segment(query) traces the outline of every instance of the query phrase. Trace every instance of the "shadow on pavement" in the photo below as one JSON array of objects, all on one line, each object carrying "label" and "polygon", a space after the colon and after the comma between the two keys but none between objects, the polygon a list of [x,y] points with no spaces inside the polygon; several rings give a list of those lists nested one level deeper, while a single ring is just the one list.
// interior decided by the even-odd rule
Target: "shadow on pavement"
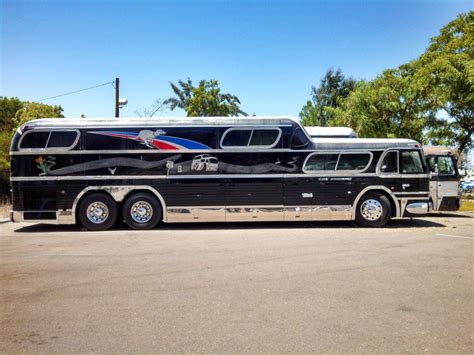
[{"label": "shadow on pavement", "polygon": [[[365,229],[359,226],[353,221],[323,221],[321,222],[237,222],[215,223],[177,223],[161,224],[155,229],[168,231],[177,230],[212,230],[265,229],[314,229],[323,228],[327,229],[352,228]],[[33,224],[16,229],[15,232],[28,233],[52,233],[56,232],[61,233],[70,233],[87,231],[83,228],[75,225],[60,225],[38,224]],[[445,227],[445,225],[440,223],[422,219],[396,219],[389,222],[384,228],[428,228]],[[117,231],[130,230],[124,223],[120,223],[110,231]]]}]

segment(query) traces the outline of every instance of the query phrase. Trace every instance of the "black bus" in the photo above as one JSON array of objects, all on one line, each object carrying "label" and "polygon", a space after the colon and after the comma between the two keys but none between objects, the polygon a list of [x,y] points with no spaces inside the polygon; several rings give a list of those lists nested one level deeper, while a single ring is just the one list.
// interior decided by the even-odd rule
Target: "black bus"
[{"label": "black bus", "polygon": [[429,212],[429,174],[419,142],[403,139],[371,139],[353,144],[347,139],[325,139],[313,142],[298,121],[290,118],[219,118],[100,119],[40,119],[31,121],[18,128],[11,144],[12,221],[45,222],[72,224],[79,222],[89,230],[105,230],[113,226],[117,219],[124,220],[133,229],[151,229],[161,222],[287,221],[310,220],[355,220],[362,226],[381,227],[392,217],[413,216]]}]

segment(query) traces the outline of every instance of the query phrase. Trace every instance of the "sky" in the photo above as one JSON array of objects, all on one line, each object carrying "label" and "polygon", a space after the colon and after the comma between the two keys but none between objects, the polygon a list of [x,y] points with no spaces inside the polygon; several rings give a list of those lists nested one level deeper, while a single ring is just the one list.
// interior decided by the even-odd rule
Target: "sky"
[{"label": "sky", "polygon": [[[351,0],[303,1],[259,0],[251,1],[185,0],[181,1],[109,0],[0,0],[1,43],[0,96],[16,96],[23,100],[33,101],[113,81],[116,76],[120,78],[120,96],[128,99],[128,105],[121,110],[121,116],[128,117],[136,116],[136,110],[149,106],[156,98],[163,99],[173,96],[168,83],[190,78],[196,83],[201,79],[218,79],[223,91],[238,96],[246,113],[259,115],[296,116],[310,95],[311,85],[317,85],[327,68],[340,68],[344,73],[357,79],[371,79],[385,69],[394,67],[415,58],[425,50],[430,38],[438,34],[440,28],[461,13],[473,9],[473,1],[413,1]],[[109,85],[43,102],[62,106],[66,116],[108,117],[114,115],[114,88]],[[184,112],[177,109],[166,116],[183,116]]]}]

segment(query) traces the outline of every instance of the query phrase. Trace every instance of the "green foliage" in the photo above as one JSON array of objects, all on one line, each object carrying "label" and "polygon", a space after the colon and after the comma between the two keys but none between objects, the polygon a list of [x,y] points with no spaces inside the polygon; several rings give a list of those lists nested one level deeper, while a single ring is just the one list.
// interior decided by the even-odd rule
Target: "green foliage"
[{"label": "green foliage", "polygon": [[235,116],[242,115],[247,116],[247,114],[240,109],[240,101],[236,96],[226,93],[221,93],[218,80],[201,80],[197,87],[193,86],[192,82],[189,78],[186,82],[178,81],[178,85],[170,83],[172,89],[176,96],[165,100],[165,104],[169,106],[171,110],[178,108],[185,110],[187,116]]},{"label": "green foliage", "polygon": [[459,152],[472,148],[473,143],[472,136],[474,132],[474,10],[464,14],[462,14],[442,28],[439,35],[433,38],[426,52],[419,57],[415,63],[417,71],[414,76],[423,88],[431,95],[437,106],[448,114],[451,119],[440,119],[436,127],[431,127],[428,134],[435,140],[441,140],[457,146]]},{"label": "green foliage", "polygon": [[435,119],[436,108],[429,98],[424,97],[423,92],[414,81],[412,76],[413,68],[410,64],[397,69],[387,70],[370,82],[360,82],[346,100],[342,103],[340,107],[333,110],[334,119],[329,124],[348,126],[354,129],[360,137],[408,138],[423,142],[424,138],[423,131],[426,126]]},{"label": "green foliage", "polygon": [[24,102],[22,109],[18,110],[15,115],[14,120],[15,126],[17,127],[26,122],[33,119],[38,118],[63,118],[63,110],[61,106],[52,106],[45,104],[33,102]]},{"label": "green foliage", "polygon": [[[395,69],[386,70],[371,81],[358,83],[353,91],[346,96],[340,95],[334,100],[320,100],[307,103],[300,114],[303,124],[323,124],[327,121],[330,126],[341,125],[352,127],[362,137],[402,137],[415,139],[421,142],[457,146],[458,154],[473,147],[472,137],[474,130],[474,11],[460,15],[441,29],[440,34],[432,39],[428,48],[420,57]],[[326,84],[323,80],[320,88],[324,93]],[[439,114],[446,111],[447,118]],[[323,106],[314,103],[324,102]]]},{"label": "green foliage", "polygon": [[320,86],[317,88],[313,86],[311,93],[311,100],[308,100],[302,109],[299,115],[301,119],[302,124],[308,126],[327,126],[334,117],[332,109],[339,107],[345,98],[354,90],[356,83],[354,79],[345,77],[342,73],[340,69],[335,70],[329,68],[320,82]]}]

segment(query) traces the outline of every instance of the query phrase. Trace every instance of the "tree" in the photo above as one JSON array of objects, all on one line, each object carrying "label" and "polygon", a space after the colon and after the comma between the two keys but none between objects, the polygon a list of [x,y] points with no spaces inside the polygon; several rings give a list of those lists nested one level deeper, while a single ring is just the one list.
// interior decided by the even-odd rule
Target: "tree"
[{"label": "tree", "polygon": [[0,176],[4,181],[8,181],[8,171],[10,166],[9,159],[9,147],[15,129],[22,124],[31,119],[37,118],[56,117],[64,117],[62,113],[63,111],[62,106],[52,106],[45,104],[30,102],[24,102],[15,97],[0,97],[0,123],[2,128],[0,132]]},{"label": "tree", "polygon": [[237,96],[232,95],[228,93],[221,93],[218,80],[201,80],[196,88],[189,78],[186,82],[180,80],[177,85],[170,83],[172,89],[176,96],[165,100],[164,104],[169,105],[171,110],[178,108],[185,110],[187,116],[236,116],[241,115],[248,116],[245,112],[240,109],[240,101]]},{"label": "tree", "polygon": [[449,115],[449,119],[445,118],[439,120],[438,124],[429,130],[428,134],[435,140],[456,146],[459,154],[472,148],[473,142],[472,138],[474,131],[474,10],[460,15],[441,29],[439,35],[431,39],[430,45],[425,52],[413,63],[418,67],[415,76],[429,94],[433,97],[439,109],[443,110]]},{"label": "tree", "polygon": [[314,126],[327,126],[333,118],[333,111],[329,108],[337,108],[348,95],[354,90],[356,82],[354,79],[345,77],[342,73],[340,69],[334,70],[330,67],[321,80],[318,89],[313,85],[311,92],[311,100],[308,100],[302,109],[299,115],[303,125]]},{"label": "tree", "polygon": [[363,81],[358,83],[356,88],[338,108],[331,110],[334,117],[330,124],[348,126],[354,129],[360,137],[408,138],[417,140],[421,142],[425,142],[424,130],[427,125],[436,121],[436,107],[431,99],[425,95],[423,90],[413,77],[414,68],[410,63],[395,69],[386,70],[370,82]]},{"label": "tree", "polygon": [[169,105],[165,104],[165,101],[160,99],[156,99],[149,107],[147,107],[140,109],[138,109],[134,112],[140,117],[153,117],[155,114],[163,112],[167,110]]},{"label": "tree", "polygon": [[37,118],[63,118],[63,108],[60,106],[53,106],[45,104],[34,102],[24,102],[22,108],[16,112],[14,119],[15,126],[17,127],[22,124],[30,120]]}]

